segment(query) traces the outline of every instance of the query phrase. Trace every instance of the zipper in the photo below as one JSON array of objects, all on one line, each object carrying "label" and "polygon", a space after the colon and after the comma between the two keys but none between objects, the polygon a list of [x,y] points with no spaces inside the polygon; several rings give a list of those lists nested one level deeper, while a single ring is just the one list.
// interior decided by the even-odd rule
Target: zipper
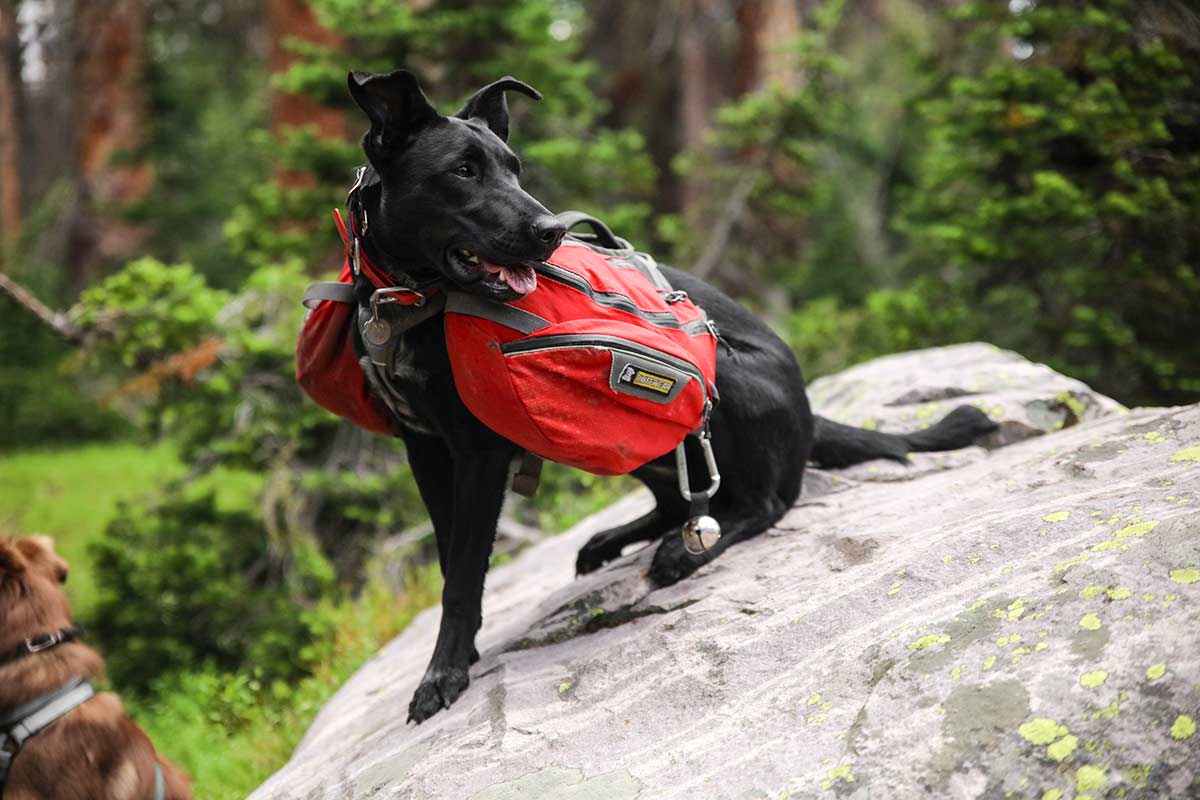
[{"label": "zipper", "polygon": [[595,289],[583,276],[569,270],[547,262],[535,262],[531,264],[537,273],[545,276],[587,295],[598,304],[631,313],[656,326],[680,330],[690,335],[695,335],[709,332],[704,320],[696,320],[683,324],[670,311],[649,311],[639,308],[628,296],[614,292],[606,292]]},{"label": "zipper", "polygon": [[696,378],[707,398],[708,392],[704,377],[699,368],[684,360],[647,346],[614,336],[583,334],[558,334],[554,335],[527,338],[501,344],[500,350],[503,355],[522,354],[559,349],[590,347],[621,352],[656,362],[661,365]]}]

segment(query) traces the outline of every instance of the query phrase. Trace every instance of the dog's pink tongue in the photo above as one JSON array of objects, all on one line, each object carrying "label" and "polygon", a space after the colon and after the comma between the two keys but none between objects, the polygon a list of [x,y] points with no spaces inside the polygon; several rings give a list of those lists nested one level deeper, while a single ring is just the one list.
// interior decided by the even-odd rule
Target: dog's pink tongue
[{"label": "dog's pink tongue", "polygon": [[524,295],[533,292],[536,288],[537,281],[536,274],[531,266],[521,264],[503,266],[502,271],[509,286],[516,291]]}]

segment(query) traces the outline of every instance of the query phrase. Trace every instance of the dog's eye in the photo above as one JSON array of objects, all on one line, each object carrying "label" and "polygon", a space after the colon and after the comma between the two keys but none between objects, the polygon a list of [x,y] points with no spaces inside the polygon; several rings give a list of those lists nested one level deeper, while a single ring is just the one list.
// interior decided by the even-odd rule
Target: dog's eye
[{"label": "dog's eye", "polygon": [[452,172],[456,175],[463,178],[471,178],[475,176],[475,172],[471,165],[464,163],[455,168]]}]

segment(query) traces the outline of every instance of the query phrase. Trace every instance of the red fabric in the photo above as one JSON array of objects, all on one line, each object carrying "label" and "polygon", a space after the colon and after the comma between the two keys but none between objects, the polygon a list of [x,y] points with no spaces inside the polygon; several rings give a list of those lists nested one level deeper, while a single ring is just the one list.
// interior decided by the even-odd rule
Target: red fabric
[{"label": "red fabric", "polygon": [[[550,321],[551,326],[528,336],[497,322],[452,312],[446,314],[447,343],[456,386],[467,407],[488,427],[541,457],[601,475],[623,474],[669,452],[702,423],[706,389],[692,379],[669,404],[615,391],[611,386],[612,354],[599,346],[501,354],[501,344],[564,334],[614,336],[683,360],[700,369],[709,387],[715,384],[716,339],[707,331],[692,333],[656,325],[633,313],[599,304],[582,292],[540,274],[536,290],[511,304]],[[548,261],[583,277],[594,290],[624,295],[644,312],[668,312],[682,324],[702,319],[700,310],[688,300],[670,304],[646,277],[633,267],[615,268],[604,255],[579,244],[566,243]]]},{"label": "red fabric", "polygon": [[[543,458],[604,475],[624,474],[674,449],[683,438],[702,424],[705,403],[715,385],[716,340],[705,328],[691,333],[653,323],[634,313],[600,304],[582,291],[540,274],[536,290],[511,304],[549,321],[552,325],[528,336],[497,322],[447,311],[446,338],[456,387],[468,408],[488,427]],[[307,317],[296,348],[297,381],[318,405],[370,431],[393,436],[398,432],[387,410],[372,394],[352,348],[356,305],[324,300]],[[615,337],[690,363],[704,375],[705,386],[690,378],[670,402],[662,403],[612,389],[613,354],[602,347],[583,346],[504,355],[502,344],[565,334]],[[548,261],[584,280],[595,291],[625,296],[642,312],[666,313],[683,325],[702,320],[701,310],[688,300],[668,304],[659,290],[637,269],[577,243],[567,241]],[[364,274],[378,287],[388,283],[363,256],[360,261]],[[337,281],[353,282],[349,253]],[[345,241],[347,231],[339,213],[334,216]],[[410,302],[419,298],[401,295],[397,299]]]},{"label": "red fabric", "polygon": [[[318,405],[372,432],[390,435],[397,433],[386,408],[374,398],[354,352],[352,332],[357,309],[354,304],[323,300],[306,318],[300,334],[295,355],[297,382]],[[348,257],[337,280],[341,283],[352,283],[353,277]]]},{"label": "red fabric", "polygon": [[[394,283],[387,274],[380,270],[370,261],[365,252],[360,252],[359,267],[366,278],[377,288],[387,288],[392,287]],[[348,231],[339,209],[334,208],[333,213],[334,219],[345,248],[346,258],[342,273],[339,277],[338,282],[353,282],[353,275],[346,272],[350,268],[352,256],[351,247]],[[438,292],[435,287],[423,293],[399,293],[390,296],[390,301],[403,305],[415,305],[425,297]]]},{"label": "red fabric", "polygon": [[[305,320],[298,339],[295,358],[297,381],[314,402],[329,411],[375,433],[394,435],[398,432],[388,411],[372,394],[353,347],[353,327],[356,323],[356,308],[354,304],[326,300],[318,304]],[[341,283],[354,283],[347,229],[339,211],[334,209],[334,219],[346,249],[343,266],[337,280]],[[375,267],[364,253],[360,253],[360,267],[367,278],[379,289],[390,286],[387,276]],[[392,296],[394,302],[410,305],[420,301],[421,295],[400,293]]]}]

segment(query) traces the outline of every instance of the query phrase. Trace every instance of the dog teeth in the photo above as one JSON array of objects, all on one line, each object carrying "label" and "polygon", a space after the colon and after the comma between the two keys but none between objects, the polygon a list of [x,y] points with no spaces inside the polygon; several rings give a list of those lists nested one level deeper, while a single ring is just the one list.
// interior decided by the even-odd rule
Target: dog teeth
[{"label": "dog teeth", "polygon": [[507,285],[508,281],[508,275],[507,270],[501,269],[498,274],[498,281],[499,283]]},{"label": "dog teeth", "polygon": [[473,265],[478,265],[480,262],[479,258],[475,254],[468,250],[464,249],[460,249],[457,254],[466,262]]}]

